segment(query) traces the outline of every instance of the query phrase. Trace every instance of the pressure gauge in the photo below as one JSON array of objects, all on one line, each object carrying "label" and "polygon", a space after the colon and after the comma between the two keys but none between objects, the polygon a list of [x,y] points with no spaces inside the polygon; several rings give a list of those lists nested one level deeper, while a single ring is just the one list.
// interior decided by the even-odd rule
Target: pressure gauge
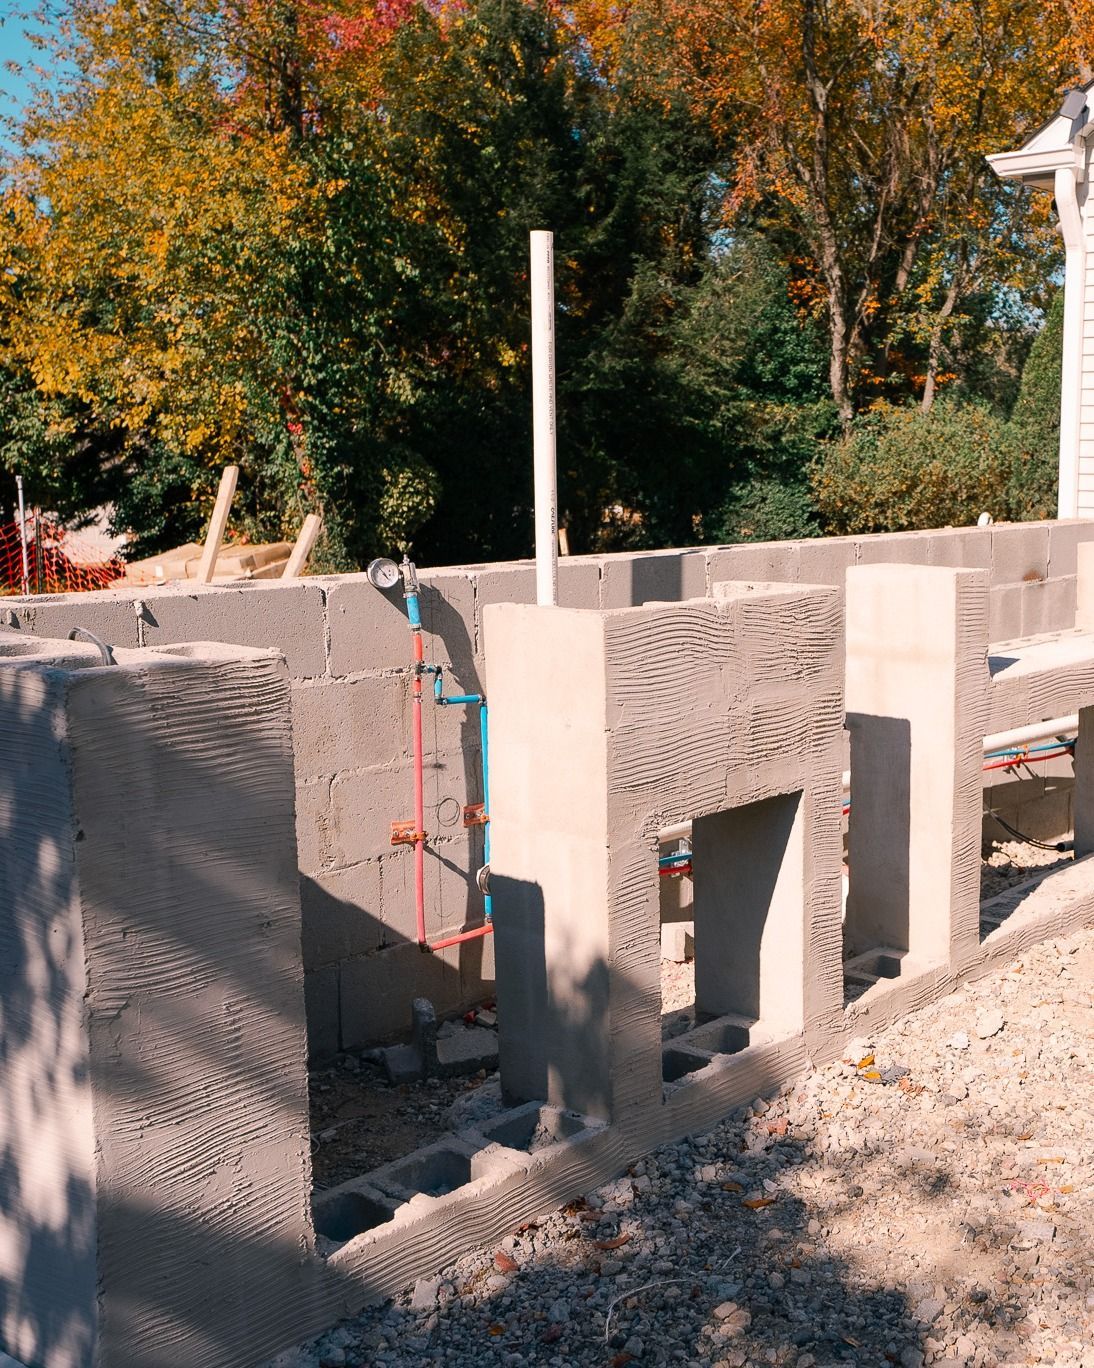
[{"label": "pressure gauge", "polygon": [[378,589],[387,590],[394,588],[399,582],[400,576],[399,568],[393,560],[386,558],[376,558],[369,563],[366,573],[371,584]]}]

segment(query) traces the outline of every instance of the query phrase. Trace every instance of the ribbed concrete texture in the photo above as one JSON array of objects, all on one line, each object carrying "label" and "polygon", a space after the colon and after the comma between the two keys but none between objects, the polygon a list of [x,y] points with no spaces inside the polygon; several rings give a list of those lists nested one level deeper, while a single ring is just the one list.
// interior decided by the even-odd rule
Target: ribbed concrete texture
[{"label": "ribbed concrete texture", "polygon": [[[209,640],[277,649],[286,657],[293,695],[296,805],[310,1045],[315,1056],[391,1039],[406,1029],[408,1000],[426,990],[444,1014],[493,995],[491,947],[473,942],[433,960],[426,985],[414,937],[412,851],[390,845],[390,822],[413,816],[409,699],[410,638],[401,594],[380,594],[363,574],[195,588],[193,584],[7,601],[8,616],[22,632],[61,638],[79,624],[117,647]],[[1054,522],[809,541],[682,549],[562,560],[559,601],[565,608],[610,609],[706,596],[718,582],[747,579],[841,585],[850,566],[901,563],[981,570],[987,575],[989,638],[996,642],[1063,628],[1074,621],[1077,547],[1094,540],[1094,522]],[[478,727],[473,710],[436,708],[426,701],[427,932],[433,940],[481,921],[481,899],[473,881],[481,860],[481,833],[463,829],[461,810],[482,798]],[[444,665],[451,688],[476,692],[484,681],[488,653],[482,623],[489,604],[534,600],[534,568],[528,562],[422,572],[426,660]],[[1069,824],[1069,779],[1062,774],[1046,792],[1036,781],[1009,785],[999,809],[1034,834],[1054,834]],[[681,883],[665,879],[663,915],[691,920],[690,911],[672,906]]]},{"label": "ribbed concrete texture", "polygon": [[[663,1086],[744,1045],[828,1038],[841,1020],[840,939],[840,784],[843,664],[841,594],[836,588],[720,583],[715,599],[603,612],[500,605],[486,611],[494,721],[492,882],[501,908],[495,934],[503,1090],[516,1101],[541,1100],[603,1120],[622,1120],[660,1109]],[[697,1032],[676,1038],[662,1060],[658,832],[686,820],[694,821],[694,918]]]},{"label": "ribbed concrete texture", "polygon": [[291,1337],[316,1282],[310,1256],[310,1161],[287,674],[275,653],[210,644],[117,653],[117,664],[103,665],[97,648],[5,636],[0,641],[0,737],[5,835],[0,872],[0,1143],[0,1345],[31,1368],[140,1368],[248,1363]]}]

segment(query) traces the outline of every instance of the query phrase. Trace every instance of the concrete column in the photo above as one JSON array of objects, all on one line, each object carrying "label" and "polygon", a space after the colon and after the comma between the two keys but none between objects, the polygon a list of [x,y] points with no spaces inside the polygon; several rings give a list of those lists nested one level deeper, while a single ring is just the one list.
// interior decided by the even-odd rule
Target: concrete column
[{"label": "concrete column", "polygon": [[3,1050],[0,1060],[0,1139],[7,1157],[0,1183],[0,1345],[22,1362],[60,1368],[144,1368],[257,1362],[292,1340],[307,1311],[311,1285],[310,1158],[288,687],[284,664],[276,653],[212,645],[116,652],[117,665],[102,666],[96,647],[81,647],[79,660],[36,641],[51,669],[0,653],[0,784],[9,826],[0,876]]},{"label": "concrete column", "polygon": [[1074,786],[1073,799],[1074,851],[1076,859],[1094,852],[1094,707],[1087,707],[1079,710],[1079,727],[1074,757]]},{"label": "concrete column", "polygon": [[981,753],[987,715],[987,575],[981,571],[915,566],[861,566],[847,572],[847,723],[851,738],[850,887],[845,928],[847,948],[858,955],[883,946],[905,955],[915,968],[958,962],[978,946],[981,808],[982,801]]}]

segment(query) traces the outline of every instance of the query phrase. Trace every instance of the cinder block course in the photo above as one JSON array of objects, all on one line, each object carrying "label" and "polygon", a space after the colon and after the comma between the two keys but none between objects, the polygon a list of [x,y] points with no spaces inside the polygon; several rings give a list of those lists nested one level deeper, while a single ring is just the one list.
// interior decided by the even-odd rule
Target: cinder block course
[{"label": "cinder block course", "polygon": [[799,578],[802,583],[823,584],[842,587],[847,569],[855,563],[858,551],[858,543],[851,537],[805,540],[798,542]]},{"label": "cinder block course", "polygon": [[1049,539],[1049,576],[1054,578],[1075,576],[1077,545],[1094,540],[1094,522],[1077,520],[1059,520],[1048,523]]},{"label": "cinder block course", "polygon": [[389,675],[351,680],[317,680],[293,689],[293,730],[297,780],[301,781],[346,770],[393,764],[407,757],[410,740],[409,675]]},{"label": "cinder block course", "polygon": [[279,650],[285,658],[290,676],[301,678],[323,675],[326,667],[324,596],[319,586],[303,580],[284,585],[276,581],[253,581],[237,587],[229,585],[200,588],[150,588],[132,596],[145,602],[146,642],[149,647],[171,642],[213,641]]},{"label": "cinder block course", "polygon": [[712,586],[720,581],[741,581],[746,580],[794,582],[801,578],[799,548],[800,542],[765,542],[761,543],[749,543],[713,548],[707,553],[709,582]]}]

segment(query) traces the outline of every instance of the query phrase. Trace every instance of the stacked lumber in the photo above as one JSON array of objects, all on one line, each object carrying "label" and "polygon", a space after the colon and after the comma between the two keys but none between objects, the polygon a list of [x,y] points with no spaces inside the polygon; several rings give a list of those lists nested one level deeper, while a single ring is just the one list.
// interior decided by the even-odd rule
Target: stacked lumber
[{"label": "stacked lumber", "polygon": [[[222,545],[214,562],[213,581],[231,579],[251,578],[268,579],[281,577],[292,550],[292,542]],[[197,543],[188,543],[153,557],[128,563],[124,576],[116,583],[135,585],[159,584],[174,580],[197,579],[204,547]]]},{"label": "stacked lumber", "polygon": [[153,557],[129,563],[123,576],[114,582],[119,585],[153,585],[176,581],[193,581],[198,583],[231,582],[246,579],[295,578],[301,574],[322,527],[322,519],[316,514],[307,514],[295,543],[286,542],[222,545],[238,476],[238,467],[229,466],[224,469],[205,543],[188,543]]}]

